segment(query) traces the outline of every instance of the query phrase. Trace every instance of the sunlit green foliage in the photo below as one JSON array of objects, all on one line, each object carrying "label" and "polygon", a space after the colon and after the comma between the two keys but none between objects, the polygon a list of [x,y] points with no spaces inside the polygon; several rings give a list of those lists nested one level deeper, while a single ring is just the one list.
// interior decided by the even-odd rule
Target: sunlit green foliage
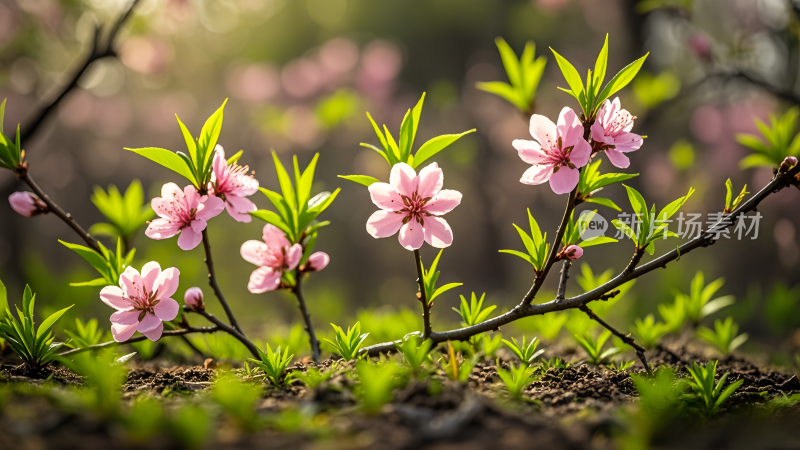
[{"label": "sunlit green foliage", "polygon": [[497,373],[505,385],[510,395],[514,398],[521,398],[524,390],[535,380],[534,374],[535,370],[524,363],[520,363],[516,368],[512,363],[510,366],[510,371],[506,371],[499,367],[497,369]]},{"label": "sunlit green foliage", "polygon": [[533,112],[537,89],[546,65],[546,56],[535,57],[535,43],[531,41],[527,42],[520,59],[502,37],[496,37],[495,42],[499,51],[504,68],[510,84],[498,81],[490,82],[480,82],[476,84],[477,88],[496,95],[515,105],[523,114],[529,115]]},{"label": "sunlit green foliage", "polygon": [[517,342],[512,336],[511,341],[505,340],[501,340],[521,361],[529,366],[532,364],[534,359],[544,353],[544,349],[537,350],[539,342],[536,337],[532,338],[531,341],[526,343],[526,337],[523,335],[521,342]]},{"label": "sunlit green foliage", "polygon": [[595,64],[594,73],[589,69],[585,87],[579,73],[573,65],[551,48],[561,71],[570,89],[558,88],[573,96],[579,103],[584,116],[589,123],[594,119],[597,111],[602,105],[605,100],[631,82],[638,72],[649,53],[626,66],[619,72],[603,87],[602,86],[606,74],[608,58],[608,35],[606,35],[605,43],[599,54]]},{"label": "sunlit green foliage", "polygon": [[500,333],[496,333],[491,337],[487,334],[483,334],[481,340],[483,353],[486,358],[493,359],[496,357],[497,350],[499,349],[502,343],[502,336]]},{"label": "sunlit green foliage", "polygon": [[635,361],[621,361],[616,365],[613,363],[607,365],[606,367],[613,371],[620,372],[624,371],[632,367],[635,363]]},{"label": "sunlit green foliage", "polygon": [[274,386],[278,387],[286,385],[291,379],[294,373],[287,373],[287,367],[291,362],[294,355],[289,353],[289,349],[287,346],[282,355],[280,346],[279,345],[274,353],[269,344],[267,342],[266,347],[266,353],[258,349],[260,361],[252,358],[249,359],[264,372],[267,378]]},{"label": "sunlit green foliage", "polygon": [[438,263],[444,249],[440,250],[430,267],[426,269],[423,263],[420,262],[422,268],[423,278],[423,284],[425,288],[425,294],[428,304],[432,304],[435,298],[447,291],[462,285],[464,283],[449,283],[437,288],[436,286],[440,273],[437,269]]},{"label": "sunlit green foliage", "polygon": [[[685,316],[685,320],[689,321],[696,326],[706,317],[725,307],[735,303],[735,297],[731,295],[719,297],[712,300],[712,296],[723,286],[725,282],[723,278],[718,278],[705,286],[703,272],[699,271],[691,281],[689,295],[680,292],[676,293],[676,304],[681,301]],[[675,310],[679,310],[676,305]]]},{"label": "sunlit green foliage", "polygon": [[724,389],[729,372],[724,373],[715,384],[717,361],[711,361],[705,366],[701,366],[693,362],[691,367],[687,368],[693,380],[688,384],[695,393],[684,396],[686,401],[709,417],[713,416],[721,409],[722,403],[726,400],[743,384],[744,380],[739,380],[730,384]]},{"label": "sunlit green foliage", "polygon": [[475,361],[461,357],[461,353],[457,354],[451,342],[447,341],[448,347],[447,360],[444,369],[447,375],[450,379],[462,382],[466,382],[475,364]]},{"label": "sunlit green foliage", "polygon": [[135,253],[135,249],[131,249],[126,255],[123,244],[122,238],[117,238],[116,252],[109,251],[101,242],[97,241],[97,245],[100,247],[101,253],[98,253],[90,248],[85,246],[69,243],[59,240],[63,245],[72,250],[93,266],[102,277],[86,282],[70,283],[70,286],[97,286],[118,285],[120,276],[131,263]]},{"label": "sunlit green foliage", "polygon": [[399,372],[399,368],[396,364],[389,362],[379,365],[372,364],[367,361],[361,360],[356,362],[356,367],[360,382],[356,390],[356,395],[360,402],[364,411],[369,414],[375,414],[380,412],[381,407],[392,399],[392,392],[400,384],[397,376]]},{"label": "sunlit green foliage", "polygon": [[583,336],[573,335],[575,340],[586,352],[589,358],[588,363],[596,365],[600,365],[614,355],[620,352],[621,350],[613,346],[605,350],[603,348],[608,340],[611,336],[611,331],[604,331],[596,340],[590,333]]},{"label": "sunlit green foliage", "polygon": [[386,306],[376,309],[365,309],[358,312],[357,316],[357,320],[362,324],[362,328],[371,330],[367,341],[375,343],[398,340],[411,333],[420,330],[422,327],[421,315],[417,312],[405,307],[396,309]]},{"label": "sunlit green foliage", "polygon": [[724,321],[717,319],[714,324],[714,330],[704,327],[698,327],[696,336],[712,345],[724,355],[727,355],[731,353],[748,339],[747,333],[737,334],[739,327],[734,321],[732,317],[728,317]]},{"label": "sunlit green foliage", "polygon": [[621,208],[609,199],[595,196],[606,186],[633,178],[640,174],[633,174],[611,173],[601,175],[598,169],[602,162],[600,158],[586,166],[580,173],[576,203],[584,202],[602,205],[621,212]]},{"label": "sunlit green foliage", "polygon": [[634,324],[631,328],[632,333],[636,336],[638,342],[647,349],[653,349],[658,345],[662,337],[670,331],[668,325],[661,322],[656,323],[654,316],[650,314],[643,320],[636,317]]},{"label": "sunlit green foliage", "polygon": [[521,238],[528,254],[513,250],[501,250],[498,252],[511,254],[517,256],[533,265],[535,271],[538,273],[544,268],[549,250],[550,245],[547,241],[547,233],[542,234],[537,222],[536,222],[528,208],[528,217],[531,234],[529,235],[514,223],[513,225]]},{"label": "sunlit green foliage", "polygon": [[562,243],[565,248],[571,245],[576,244],[583,248],[609,243],[618,242],[614,238],[603,236],[596,236],[589,239],[579,242],[582,238],[582,234],[587,230],[597,212],[596,210],[590,211],[585,211],[581,213],[577,220],[574,220],[574,209],[570,215],[570,219],[567,223],[566,229],[562,239]]},{"label": "sunlit green foliage", "polygon": [[640,72],[632,84],[632,88],[640,104],[647,108],[652,108],[662,103],[675,97],[680,91],[681,85],[680,80],[672,71],[666,70],[656,75],[646,71]]},{"label": "sunlit green foliage", "polygon": [[730,178],[725,182],[726,190],[726,197],[724,213],[729,213],[735,209],[749,192],[746,191],[747,185],[745,184],[742,190],[738,196],[734,198],[733,195],[733,187]]},{"label": "sunlit green foliage", "polygon": [[[456,141],[461,137],[477,130],[473,129],[459,134],[442,135],[431,139],[420,146],[413,156],[411,152],[416,134],[419,128],[421,112],[425,96],[424,92],[419,101],[413,109],[409,109],[403,119],[400,129],[399,142],[394,139],[386,125],[381,130],[367,111],[367,116],[370,122],[381,147],[379,148],[371,144],[361,143],[361,146],[375,151],[391,166],[400,163],[406,163],[415,169],[430,158]],[[367,186],[380,180],[364,175],[341,175],[339,177]]]},{"label": "sunlit green foliage", "polygon": [[99,329],[97,319],[91,319],[85,323],[79,318],[75,318],[75,331],[65,330],[63,331],[70,337],[70,341],[65,344],[68,346],[74,348],[82,348],[98,344],[104,340],[107,333]]},{"label": "sunlit green foliage", "polygon": [[800,108],[795,107],[786,111],[782,116],[769,115],[769,126],[758,119],[754,120],[762,135],[761,138],[748,134],[739,134],[736,138],[739,143],[755,152],[741,160],[739,164],[742,169],[760,166],[778,167],[787,156],[800,156],[800,134],[797,130],[798,120],[800,116]]},{"label": "sunlit green foliage", "polygon": [[637,251],[645,250],[652,255],[655,250],[655,242],[660,239],[665,239],[669,237],[679,237],[677,234],[668,230],[669,224],[668,220],[673,216],[695,191],[692,187],[687,194],[667,205],[656,216],[655,203],[649,212],[645,201],[639,192],[628,186],[624,185],[627,191],[629,199],[633,209],[635,218],[639,223],[639,228],[635,231],[627,224],[617,219],[612,221],[616,228],[621,231],[635,243]]},{"label": "sunlit green foliage", "polygon": [[551,368],[556,369],[565,369],[571,366],[571,363],[563,361],[561,358],[556,357],[549,359],[542,359],[539,367],[542,372],[545,372]]},{"label": "sunlit green foliage", "polygon": [[109,185],[108,192],[96,185],[91,199],[99,211],[107,218],[110,223],[96,223],[89,228],[88,232],[93,235],[103,235],[115,239],[119,237],[125,242],[129,242],[130,238],[149,220],[156,216],[149,203],[144,202],[144,193],[140,180],[133,180],[123,195],[115,185]]},{"label": "sunlit green foliage", "polygon": [[[17,318],[13,315],[10,308],[6,307],[4,313],[0,318],[0,333],[11,348],[23,361],[29,367],[36,370],[45,366],[55,358],[55,353],[64,343],[54,342],[55,337],[50,329],[61,316],[74,305],[68,307],[58,311],[44,320],[37,329],[34,322],[34,310],[35,296],[27,284],[22,299],[22,311],[16,306]],[[0,305],[7,304],[7,298],[1,298]],[[6,297],[6,292],[3,288],[2,295]]]},{"label": "sunlit green foliage", "polygon": [[404,359],[415,375],[419,375],[422,371],[422,367],[425,362],[430,360],[429,354],[432,348],[432,343],[430,340],[426,340],[419,344],[419,338],[416,336],[409,336],[402,344],[398,346],[398,350],[403,354]]},{"label": "sunlit green foliage", "polygon": [[20,133],[19,124],[17,127],[16,138],[14,141],[6,135],[3,130],[4,115],[5,111],[6,100],[5,98],[0,106],[0,166],[7,169],[14,170],[21,164],[23,158],[21,145],[20,144]]},{"label": "sunlit green foliage", "polygon": [[336,373],[336,366],[334,363],[327,371],[321,371],[320,369],[309,367],[305,373],[298,371],[293,372],[295,378],[299,379],[311,389],[314,389],[322,383],[330,379]]},{"label": "sunlit green foliage", "polygon": [[261,420],[255,411],[256,403],[261,396],[261,389],[248,383],[244,383],[230,373],[224,373],[215,382],[211,390],[211,397],[221,408],[240,428],[251,431],[256,429],[261,425]]},{"label": "sunlit green foliage", "polygon": [[342,328],[334,324],[331,324],[335,332],[335,341],[325,339],[325,342],[333,348],[333,350],[340,354],[345,361],[349,361],[359,357],[358,353],[369,333],[361,334],[361,326],[360,322],[356,322],[352,327],[348,327],[346,334]]}]

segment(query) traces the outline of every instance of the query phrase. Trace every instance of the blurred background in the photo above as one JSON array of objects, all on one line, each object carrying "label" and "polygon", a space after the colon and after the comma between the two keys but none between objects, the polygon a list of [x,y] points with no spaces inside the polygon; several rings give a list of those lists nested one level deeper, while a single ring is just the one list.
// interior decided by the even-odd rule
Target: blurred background
[{"label": "blurred background", "polygon": [[[723,210],[726,179],[755,192],[772,178],[770,167],[740,170],[737,163],[751,152],[736,142],[736,133],[759,134],[753,119],[782,113],[797,102],[800,34],[800,2],[783,0],[288,0],[140,0],[113,43],[119,55],[96,60],[24,145],[33,178],[85,227],[106,220],[89,200],[95,186],[126,188],[135,178],[142,181],[147,199],[157,195],[163,182],[186,182],[164,168],[122,148],[153,147],[185,151],[175,114],[197,135],[205,119],[228,97],[220,143],[230,155],[244,149],[240,164],[248,164],[263,187],[278,189],[270,151],[274,149],[286,165],[295,154],[303,166],[317,153],[321,154],[314,192],[342,187],[341,194],[321,218],[333,222],[320,233],[316,248],[330,253],[331,265],[305,282],[313,319],[322,334],[330,334],[328,323],[351,324],[359,317],[373,344],[388,336],[381,324],[388,320],[412,331],[419,324],[413,256],[392,238],[375,240],[365,232],[365,221],[375,209],[365,188],[336,177],[360,173],[388,180],[389,165],[359,142],[377,143],[364,111],[396,133],[405,112],[427,93],[415,147],[435,136],[478,129],[435,157],[446,173],[445,187],[463,192],[463,203],[447,216],[456,239],[440,261],[441,281],[466,283],[437,300],[433,313],[436,327],[458,326],[458,294],[483,293],[499,311],[513,307],[532,284],[531,266],[498,250],[524,248],[511,224],[525,225],[527,207],[551,236],[560,220],[566,196],[556,196],[547,185],[536,187],[517,182],[527,167],[510,144],[513,139],[529,139],[528,118],[508,102],[475,88],[477,82],[507,80],[493,39],[501,35],[519,55],[528,40],[548,59],[533,109],[555,120],[563,105],[579,108],[575,100],[555,87],[566,85],[548,48],[554,48],[583,72],[591,68],[608,32],[610,49],[607,79],[634,59],[651,52],[635,81],[619,93],[623,106],[638,118],[633,131],[648,136],[642,149],[633,154],[628,172],[642,174],[629,183],[660,208],[693,187],[698,190],[683,209],[704,214]],[[689,288],[690,279],[701,269],[708,280],[727,279],[719,294],[735,295],[737,302],[727,310],[752,337],[744,348],[771,354],[788,353],[800,346],[800,313],[800,251],[798,235],[800,191],[787,188],[762,204],[758,239],[719,243],[639,280],[608,314],[622,328]],[[97,25],[106,33],[130,5],[126,0],[0,0],[0,98],[7,98],[5,131],[20,123],[23,129],[61,90],[88,57]],[[97,317],[103,329],[110,311],[98,298],[99,287],[70,287],[68,283],[96,278],[91,267],[56,240],[81,241],[54,215],[23,219],[4,200],[0,204],[0,275],[14,301],[28,282],[36,293],[41,314],[75,303],[61,325],[68,328],[74,317]],[[242,325],[259,339],[284,339],[300,318],[293,298],[281,292],[253,295],[245,288],[253,267],[239,257],[239,247],[246,239],[259,239],[262,223],[239,224],[224,214],[210,222],[209,231],[220,282]],[[137,248],[134,267],[152,260],[181,270],[181,289],[202,286],[211,312],[221,314],[207,284],[202,248],[181,252],[173,240],[156,241],[146,238],[142,227],[130,243]],[[628,241],[588,249],[574,270],[587,263],[596,274],[620,271],[630,259],[632,245]],[[0,173],[2,198],[24,187],[7,171]],[[615,184],[603,193],[630,213],[624,187]],[[259,193],[251,198],[263,209],[271,204]],[[600,205],[598,212],[611,220],[617,213]],[[426,262],[436,255],[428,245],[421,250]],[[674,240],[657,248],[660,253],[679,242]],[[582,292],[573,282],[567,295]],[[604,156],[601,171],[612,170]],[[555,290],[554,275],[545,287]]]}]

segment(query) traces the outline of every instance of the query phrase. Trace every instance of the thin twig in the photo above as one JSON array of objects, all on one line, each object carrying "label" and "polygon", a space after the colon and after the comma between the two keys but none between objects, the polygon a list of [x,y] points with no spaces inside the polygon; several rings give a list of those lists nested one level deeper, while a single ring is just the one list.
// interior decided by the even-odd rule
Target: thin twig
[{"label": "thin twig", "polygon": [[101,33],[101,28],[97,25],[93,38],[91,50],[87,56],[83,63],[57,96],[46,105],[21,131],[21,141],[25,142],[33,136],[50,112],[76,87],[79,80],[90,66],[97,60],[107,57],[116,57],[117,55],[114,45],[114,40],[123,23],[128,19],[139,0],[133,0],[130,5],[115,23],[106,41],[105,45],[100,48],[99,42]]},{"label": "thin twig", "polygon": [[301,285],[302,274],[298,273],[295,285],[291,288],[291,292],[294,294],[298,301],[299,307],[305,323],[305,329],[309,337],[309,341],[312,353],[312,357],[315,363],[320,363],[320,351],[319,342],[317,338],[311,321],[311,317],[305,301]]},{"label": "thin twig", "polygon": [[[114,347],[119,345],[137,343],[148,338],[142,334],[131,338],[123,342],[111,341],[80,348],[72,349],[58,354],[58,356],[66,356],[81,353],[88,351]],[[192,327],[173,330],[167,330],[162,333],[162,337],[177,336],[184,336],[188,334],[199,333],[212,333],[217,331],[221,331],[221,327]]]},{"label": "thin twig", "polygon": [[[558,302],[554,300],[536,305],[518,305],[506,313],[475,325],[454,330],[432,333],[429,337],[434,345],[451,339],[463,341],[474,335],[496,329],[521,318],[575,308],[593,301],[604,299],[616,288],[629,281],[640,277],[659,268],[664,268],[671,262],[698,248],[706,247],[715,243],[714,237],[718,231],[731,227],[739,216],[755,210],[764,199],[788,186],[796,184],[794,177],[800,173],[800,164],[786,173],[779,173],[771,181],[755,194],[741,204],[729,215],[722,218],[699,236],[651,261],[628,272],[624,271],[604,284],[588,292]],[[392,350],[403,341],[392,341],[378,344],[364,348],[362,352],[373,354]]]},{"label": "thin twig", "polygon": [[213,260],[211,252],[211,248],[206,227],[202,232],[202,237],[206,256],[205,260],[209,273],[208,272],[209,283],[222,306],[227,316],[230,323],[235,330],[245,336],[241,329],[220,288],[216,277]]},{"label": "thin twig", "polygon": [[421,257],[419,250],[418,249],[414,251],[418,276],[419,293],[416,295],[422,305],[423,311],[423,321],[424,329],[422,339],[424,340],[433,335],[430,318],[430,306],[425,288],[425,284],[423,275],[423,271]]},{"label": "thin twig", "polygon": [[602,326],[621,339],[625,343],[633,348],[643,365],[648,374],[651,370],[646,358],[645,353],[646,349],[636,343],[630,335],[631,334],[625,334],[617,330],[612,326],[596,315],[586,304],[577,307],[582,311],[586,313],[591,319],[597,322]]},{"label": "thin twig", "polygon": [[211,322],[216,325],[217,328],[230,334],[242,343],[251,353],[256,359],[260,359],[259,351],[256,346],[241,333],[237,330],[221,321],[220,319],[204,310],[196,311],[192,310],[190,311],[201,315]]},{"label": "thin twig", "polygon": [[101,249],[96,241],[72,218],[71,214],[67,213],[56,204],[38,185],[30,176],[26,170],[20,175],[20,179],[30,186],[36,195],[48,205],[50,211],[51,211],[74,230],[78,234],[80,235],[87,245],[93,250],[102,255]]},{"label": "thin twig", "polygon": [[572,261],[569,259],[565,259],[562,265],[562,268],[560,273],[560,277],[558,289],[556,297],[556,301],[562,301],[565,297],[566,291],[566,287],[569,276],[569,271],[571,267]]}]

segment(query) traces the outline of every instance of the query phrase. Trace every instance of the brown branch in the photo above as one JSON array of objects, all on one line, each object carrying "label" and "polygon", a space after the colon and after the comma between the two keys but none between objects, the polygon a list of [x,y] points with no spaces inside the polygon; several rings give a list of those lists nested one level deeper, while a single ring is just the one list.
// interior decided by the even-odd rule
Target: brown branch
[{"label": "brown branch", "polygon": [[[72,349],[58,354],[58,356],[66,356],[81,353],[88,351],[114,347],[125,344],[130,344],[142,341],[149,338],[143,335],[138,335],[140,336],[133,337],[123,342],[111,341],[80,348]],[[162,337],[177,336],[184,336],[188,334],[199,333],[211,333],[222,330],[220,327],[190,327],[173,330],[167,330],[162,333]]]},{"label": "brown branch", "polygon": [[30,120],[29,124],[21,130],[21,141],[25,142],[32,137],[49,114],[66,96],[70,92],[76,87],[79,80],[93,63],[98,60],[107,57],[117,57],[116,51],[113,47],[115,38],[123,23],[127,21],[139,0],[133,0],[128,8],[115,23],[105,43],[102,47],[99,44],[101,32],[101,27],[96,26],[90,53],[87,56],[83,63],[58,95],[45,106],[34,118]]},{"label": "brown branch", "polygon": [[[629,281],[640,277],[658,268],[665,268],[667,264],[698,248],[712,245],[716,242],[713,238],[717,231],[732,226],[738,216],[755,210],[762,201],[770,195],[796,183],[795,178],[800,172],[800,164],[785,173],[779,173],[766,185],[754,195],[742,203],[729,215],[723,218],[699,236],[647,263],[628,272],[624,271],[603,285],[586,293],[558,302],[554,300],[536,305],[518,305],[506,313],[475,325],[454,330],[432,333],[429,337],[434,344],[450,340],[466,340],[477,334],[493,330],[521,318],[580,307],[592,301],[607,299],[614,289]],[[361,350],[372,354],[393,350],[401,341],[391,341],[367,347]]]},{"label": "brown branch", "polygon": [[206,256],[205,260],[209,273],[208,272],[209,283],[222,306],[227,316],[230,323],[235,330],[243,336],[245,336],[241,329],[220,288],[216,277],[209,239],[206,227],[202,232],[203,243]]},{"label": "brown branch", "polygon": [[299,306],[305,325],[305,329],[309,337],[309,341],[312,353],[312,357],[315,363],[320,363],[320,351],[319,342],[317,338],[311,321],[311,317],[307,307],[301,286],[302,272],[297,274],[295,286],[291,287],[291,292],[294,294],[298,301]]},{"label": "brown branch", "polygon": [[597,322],[602,326],[621,339],[625,343],[633,348],[648,373],[652,371],[651,370],[646,358],[645,353],[646,349],[636,343],[630,335],[631,334],[625,334],[617,330],[612,326],[596,315],[586,304],[577,307],[582,311],[586,313],[591,319]]},{"label": "brown branch", "polygon": [[421,257],[419,250],[418,249],[414,251],[418,276],[419,293],[417,295],[418,300],[421,302],[423,310],[423,321],[424,329],[422,337],[422,341],[433,335],[430,318],[430,312],[431,306],[427,297],[423,273]]},{"label": "brown branch", "polygon": [[250,341],[243,334],[237,330],[221,321],[220,319],[204,310],[190,310],[190,311],[201,315],[214,324],[215,324],[217,329],[224,331],[230,334],[244,345],[256,359],[260,359],[260,355],[256,346]]},{"label": "brown branch", "polygon": [[572,262],[570,259],[565,259],[562,265],[562,268],[560,273],[560,277],[558,289],[556,297],[556,301],[560,301],[565,298],[567,282],[569,278],[569,272]]},{"label": "brown branch", "polygon": [[79,235],[80,235],[89,248],[102,255],[102,252],[97,242],[73,219],[71,215],[62,209],[46,194],[30,176],[26,170],[23,170],[20,175],[20,179],[26,183],[42,201],[44,201],[52,212],[68,225]]}]

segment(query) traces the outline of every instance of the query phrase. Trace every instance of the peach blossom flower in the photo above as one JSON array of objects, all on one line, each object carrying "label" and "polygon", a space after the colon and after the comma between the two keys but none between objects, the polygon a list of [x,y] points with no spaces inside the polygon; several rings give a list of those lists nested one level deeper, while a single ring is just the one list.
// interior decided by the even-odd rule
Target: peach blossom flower
[{"label": "peach blossom flower", "polygon": [[31,217],[48,212],[49,208],[36,194],[25,191],[11,193],[9,197],[9,203],[13,210],[24,217]]},{"label": "peach blossom flower", "polygon": [[443,172],[435,162],[422,169],[418,175],[408,164],[402,163],[395,164],[392,168],[389,183],[374,183],[368,187],[373,203],[382,209],[372,214],[366,225],[367,232],[375,238],[390,237],[399,231],[399,242],[406,250],[416,250],[422,246],[423,241],[436,248],[446,248],[453,242],[453,233],[447,221],[440,217],[454,209],[461,202],[462,194],[454,190],[442,190],[443,182]]},{"label": "peach blossom flower", "polygon": [[100,291],[100,298],[106,305],[118,310],[110,316],[112,334],[116,342],[125,342],[137,331],[143,334],[152,341],[156,341],[161,337],[163,330],[163,321],[171,321],[177,316],[179,309],[178,302],[171,298],[178,288],[180,271],[173,267],[162,271],[159,264],[153,261],[144,265],[141,274],[131,266],[127,267],[120,277],[119,286],[106,286]]},{"label": "peach blossom flower", "polygon": [[253,176],[247,174],[249,167],[245,166],[240,166],[235,163],[229,165],[226,160],[224,149],[218,144],[215,149],[211,187],[209,194],[221,198],[225,203],[226,210],[232,218],[240,222],[248,223],[253,219],[249,213],[257,210],[256,205],[246,197],[253,195],[258,191],[259,183]]},{"label": "peach blossom flower", "polygon": [[324,269],[330,262],[330,258],[328,254],[320,251],[321,252],[316,252],[310,255],[307,261],[306,265],[305,270],[310,271],[320,271]]},{"label": "peach blossom flower", "polygon": [[570,193],[578,184],[580,175],[578,169],[588,163],[592,150],[588,142],[583,138],[584,128],[574,111],[568,107],[564,107],[560,113],[557,125],[545,116],[535,114],[531,117],[530,126],[530,133],[536,141],[520,140],[514,140],[512,144],[517,151],[521,159],[532,166],[525,172],[520,180],[522,184],[538,185],[549,181],[552,189],[556,194]]},{"label": "peach blossom flower", "polygon": [[185,291],[184,298],[184,302],[192,311],[204,310],[203,297],[203,292],[201,288],[197,287],[191,287]]},{"label": "peach blossom flower", "polygon": [[302,256],[303,249],[299,243],[292,245],[281,230],[272,224],[266,224],[263,229],[263,241],[249,240],[242,244],[240,251],[242,258],[259,267],[251,274],[247,289],[252,293],[258,294],[279,288],[282,274],[286,270],[290,271],[296,268]]},{"label": "peach blossom flower", "polygon": [[151,202],[152,208],[160,217],[150,222],[145,234],[150,238],[158,240],[172,237],[179,233],[178,244],[181,249],[186,250],[194,249],[202,239],[202,232],[206,227],[207,221],[221,213],[225,206],[224,201],[217,197],[200,195],[192,185],[185,187],[183,191],[174,183],[167,183],[162,188],[162,197],[156,197]]},{"label": "peach blossom flower", "polygon": [[627,168],[631,162],[624,153],[633,152],[641,147],[643,140],[641,136],[630,132],[634,124],[636,117],[631,115],[627,110],[621,108],[618,96],[613,102],[607,99],[598,112],[596,120],[591,129],[593,141],[601,145],[600,151],[605,150],[610,162],[618,168]]}]

